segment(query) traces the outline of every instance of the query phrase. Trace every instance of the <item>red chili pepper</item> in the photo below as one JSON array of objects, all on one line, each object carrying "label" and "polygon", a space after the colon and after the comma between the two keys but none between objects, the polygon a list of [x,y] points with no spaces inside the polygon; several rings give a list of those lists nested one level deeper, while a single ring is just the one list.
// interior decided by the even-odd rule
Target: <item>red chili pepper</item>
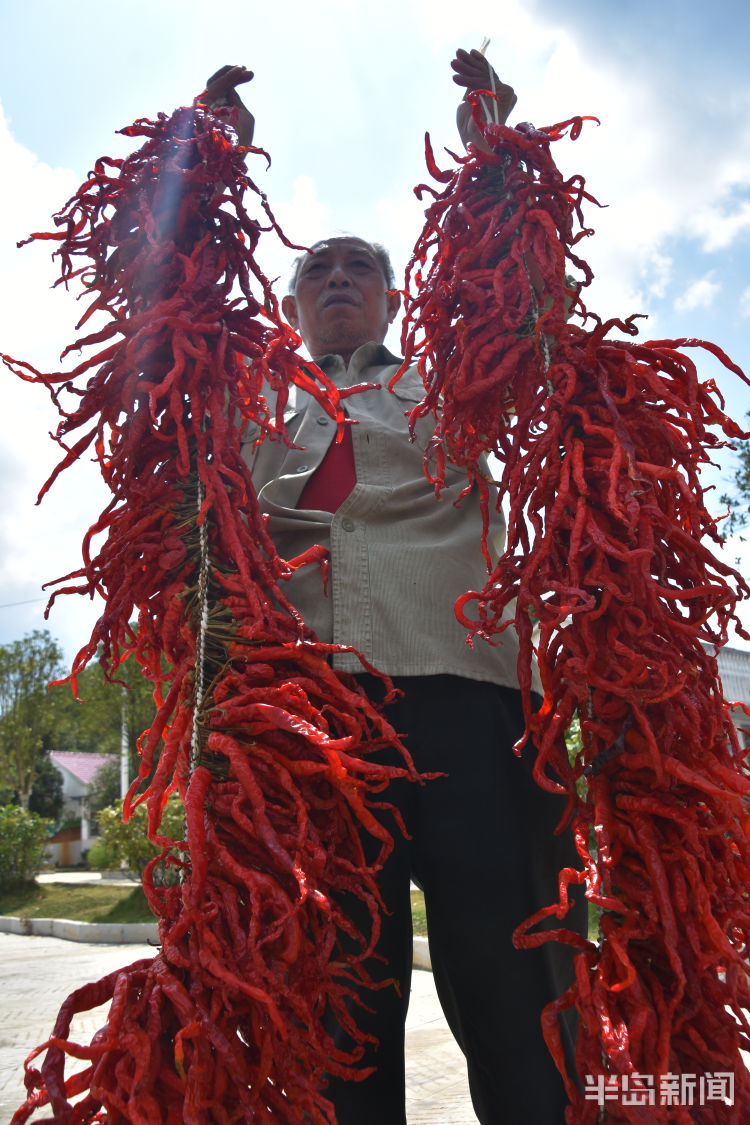
[{"label": "red chili pepper", "polygon": [[[287,600],[283,582],[299,564],[323,561],[318,550],[287,565],[274,551],[240,449],[249,421],[266,437],[284,440],[283,405],[292,382],[314,395],[340,428],[345,423],[337,389],[321,371],[296,356],[297,338],[279,318],[277,303],[254,258],[261,227],[244,210],[243,191],[255,191],[226,123],[198,104],[123,131],[145,143],[125,161],[102,160],[55,220],[57,248],[62,283],[83,277],[89,301],[81,325],[97,310],[110,319],[86,340],[97,352],[71,372],[45,375],[3,356],[20,377],[46,385],[61,413],[57,437],[66,452],[42,493],[64,468],[91,448],[113,497],[86,537],[82,567],[63,580],[69,589],[104,598],[102,617],[74,662],[73,680],[101,645],[101,664],[110,678],[131,653],[154,683],[158,714],[140,742],[142,768],[126,799],[126,813],[146,801],[150,839],[165,851],[146,870],[143,887],[159,920],[161,949],[156,956],[75,993],[63,1007],[41,1073],[27,1064],[28,1099],[13,1119],[16,1125],[51,1100],[55,1123],[298,1122],[334,1125],[333,1107],[322,1092],[326,1073],[351,1077],[364,1038],[351,1021],[350,1000],[369,979],[363,964],[377,940],[380,904],[375,878],[393,843],[373,813],[391,776],[415,777],[405,750],[400,768],[377,765],[371,755],[385,744],[400,745],[396,734],[351,678],[330,668],[328,658],[338,647],[319,643]],[[112,997],[109,1022],[89,1048],[68,1041],[69,1014]],[[176,789],[186,805],[185,841],[174,840],[160,829],[164,804]],[[371,916],[370,930],[357,934],[337,903],[344,893],[359,896]],[[184,881],[177,887],[157,888],[153,869],[177,847]],[[356,1043],[349,1053],[336,1049],[323,1018],[328,1010],[338,1017]],[[86,1075],[64,1078],[65,1055],[91,1059]],[[372,833],[381,849],[374,862],[365,862],[360,831]],[[272,418],[265,397],[271,386],[280,405]],[[69,1099],[89,1090],[77,1107]],[[231,296],[237,285],[247,302]]]},{"label": "red chili pepper", "polygon": [[[748,788],[744,759],[722,696],[713,647],[725,643],[738,596],[750,595],[746,579],[711,554],[720,534],[705,505],[699,470],[725,441],[741,435],[710,379],[704,382],[684,349],[702,348],[748,382],[717,346],[692,339],[641,342],[611,337],[612,330],[634,336],[634,319],[603,322],[583,307],[579,286],[563,276],[566,262],[590,282],[592,272],[573,249],[586,230],[574,231],[587,195],[581,176],[565,180],[553,163],[549,142],[579,131],[581,118],[542,130],[483,124],[489,154],[472,147],[452,174],[443,171],[409,268],[414,290],[405,307],[404,367],[416,361],[425,383],[425,396],[411,416],[436,419],[425,472],[441,489],[446,458],[466,467],[469,480],[490,494],[480,457],[493,452],[500,462],[499,497],[509,508],[507,545],[482,591],[468,591],[456,603],[457,618],[474,634],[492,639],[513,622],[521,642],[519,674],[529,730],[538,746],[534,777],[548,789],[554,776],[564,786],[583,870],[562,875],[560,898],[518,928],[514,940],[522,947],[553,939],[577,946],[575,985],[543,1015],[545,1034],[570,1096],[567,1125],[593,1125],[600,1113],[566,1074],[556,1014],[575,1005],[580,1016],[576,1066],[580,1076],[654,1075],[734,1071],[735,1106],[698,1109],[635,1106],[607,1100],[607,1120],[629,1122],[744,1121],[750,1113],[750,1078],[739,1051],[749,1047],[750,849],[745,831]],[[585,878],[588,897],[604,910],[598,944],[564,930],[531,931],[544,917],[565,918],[568,882]],[[583,747],[572,767],[561,737],[576,714],[580,720]],[[534,713],[530,698],[531,664],[536,657],[544,690],[544,704]],[[588,329],[567,321],[570,302]]]}]

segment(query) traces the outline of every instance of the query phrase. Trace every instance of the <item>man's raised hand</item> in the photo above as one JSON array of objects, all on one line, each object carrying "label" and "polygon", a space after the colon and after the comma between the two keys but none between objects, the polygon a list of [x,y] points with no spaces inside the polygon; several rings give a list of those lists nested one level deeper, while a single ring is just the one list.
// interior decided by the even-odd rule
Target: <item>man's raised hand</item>
[{"label": "man's raised hand", "polygon": [[[466,94],[476,90],[487,90],[495,92],[495,100],[483,99],[485,112],[489,119],[504,124],[518,100],[512,87],[502,82],[485,57],[479,50],[474,49],[469,52],[459,48],[451,64],[454,71],[453,79],[458,85],[466,87]],[[464,146],[471,142],[487,148],[473,119],[472,108],[465,95],[457,110],[457,124]]]},{"label": "man's raised hand", "polygon": [[253,79],[253,72],[242,66],[225,65],[215,72],[206,82],[205,100],[212,109],[224,106],[230,106],[238,109],[238,118],[237,125],[238,141],[241,146],[248,146],[252,144],[254,129],[254,118],[237,93],[236,87]]}]

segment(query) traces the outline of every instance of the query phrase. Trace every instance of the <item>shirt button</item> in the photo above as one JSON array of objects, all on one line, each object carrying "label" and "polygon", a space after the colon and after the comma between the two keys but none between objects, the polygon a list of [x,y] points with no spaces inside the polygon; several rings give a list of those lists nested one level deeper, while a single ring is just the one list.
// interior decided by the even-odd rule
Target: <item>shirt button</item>
[{"label": "shirt button", "polygon": [[308,465],[304,464],[298,466],[295,471],[299,474],[307,471],[309,467]]},{"label": "shirt button", "polygon": [[327,416],[323,415],[322,416],[318,416],[316,420],[319,425],[323,426],[327,426],[330,420]]},{"label": "shirt button", "polygon": [[355,528],[355,524],[353,520],[346,516],[342,521],[341,527],[346,531],[351,533]]}]

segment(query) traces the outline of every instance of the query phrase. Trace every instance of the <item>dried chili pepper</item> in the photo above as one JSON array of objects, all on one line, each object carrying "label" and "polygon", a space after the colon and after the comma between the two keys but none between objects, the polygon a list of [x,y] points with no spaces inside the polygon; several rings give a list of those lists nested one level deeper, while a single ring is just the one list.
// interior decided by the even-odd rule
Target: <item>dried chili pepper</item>
[{"label": "dried chili pepper", "polygon": [[[569,1091],[568,1125],[594,1125],[601,1107],[581,1093],[585,1081],[636,1074],[661,1076],[733,1072],[734,1105],[717,1101],[691,1106],[607,1100],[608,1122],[744,1122],[750,1111],[750,1079],[739,1050],[749,1048],[750,849],[744,828],[750,780],[721,689],[715,654],[734,620],[737,598],[750,593],[745,579],[714,556],[709,545],[721,538],[705,503],[700,473],[714,451],[741,434],[711,381],[702,381],[686,349],[702,348],[747,382],[743,373],[714,345],[690,339],[637,342],[635,319],[603,322],[585,308],[580,293],[593,275],[575,247],[584,234],[581,205],[590,198],[581,177],[563,178],[552,160],[551,142],[579,130],[581,118],[542,130],[484,123],[477,95],[474,113],[490,152],[472,146],[453,172],[436,171],[439,184],[407,275],[412,287],[403,336],[405,366],[416,359],[426,390],[412,417],[432,414],[436,425],[425,468],[439,492],[445,458],[463,465],[491,507],[484,453],[500,460],[497,502],[509,507],[507,545],[482,591],[468,591],[455,606],[468,631],[497,644],[506,628],[515,627],[521,643],[519,670],[529,734],[538,747],[534,774],[541,786],[568,794],[567,818],[575,834],[582,871],[561,873],[561,898],[516,930],[518,947],[556,939],[577,948],[575,984],[543,1016],[545,1036]],[[568,885],[586,879],[588,898],[602,909],[600,941],[592,943],[564,929]],[[580,1087],[566,1071],[557,1024],[558,1013],[575,1006],[580,1014],[577,1059]],[[571,766],[561,738],[575,716],[581,720],[582,748]],[[544,704],[534,711],[529,691],[534,658],[544,687]],[[552,914],[561,920],[557,931],[533,932],[533,925]],[[577,284],[565,277],[566,266],[579,271]],[[571,304],[584,323],[567,322]]]},{"label": "dried chili pepper", "polygon": [[[92,1123],[335,1122],[333,1108],[323,1092],[326,1074],[350,1075],[363,1049],[347,1003],[368,979],[363,964],[377,940],[380,905],[375,876],[392,843],[371,812],[390,776],[415,776],[405,751],[401,768],[379,766],[370,754],[398,737],[352,678],[329,667],[334,646],[319,644],[285,597],[284,581],[301,560],[284,563],[269,540],[240,447],[249,421],[260,427],[260,439],[287,440],[282,409],[292,382],[312,393],[340,427],[344,419],[336,389],[316,367],[299,363],[296,337],[280,320],[275,299],[253,256],[262,228],[245,210],[243,192],[259,192],[247,175],[227,116],[214,116],[198,102],[171,115],[138,122],[122,132],[145,143],[125,161],[99,160],[85,183],[55,219],[57,231],[33,236],[56,240],[63,284],[80,277],[89,302],[78,328],[103,312],[105,324],[71,346],[91,349],[71,373],[43,374],[3,356],[20,377],[47,386],[62,416],[55,436],[65,453],[41,494],[67,465],[92,449],[113,497],[84,539],[83,566],[62,580],[64,589],[104,597],[103,615],[73,664],[73,679],[97,652],[109,678],[132,653],[154,685],[158,714],[141,741],[141,770],[127,797],[126,812],[146,801],[151,839],[165,850],[146,871],[143,885],[159,922],[160,952],[77,992],[64,1005],[52,1037],[27,1063],[27,1101],[12,1119],[18,1125],[49,1103],[56,1125]],[[87,1048],[69,1041],[70,1015],[112,999],[107,1025]],[[173,840],[159,827],[165,801],[177,789],[186,805],[185,840]],[[358,934],[338,904],[344,893],[356,895],[370,910],[371,932]],[[335,1014],[357,1044],[349,1054],[336,1049],[322,1017]],[[183,869],[180,886],[156,887],[153,868],[164,858]],[[365,861],[360,830],[376,835],[381,852],[373,864]],[[84,1076],[64,1077],[66,1055],[90,1060]],[[278,409],[272,417],[264,398],[269,387],[277,392]],[[47,1047],[41,1072],[30,1061]]]}]

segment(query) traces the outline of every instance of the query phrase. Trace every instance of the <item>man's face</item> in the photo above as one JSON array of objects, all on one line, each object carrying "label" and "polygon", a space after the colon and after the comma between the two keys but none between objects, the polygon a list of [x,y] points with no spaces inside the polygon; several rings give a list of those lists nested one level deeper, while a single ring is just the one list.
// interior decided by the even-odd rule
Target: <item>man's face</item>
[{"label": "man's face", "polygon": [[317,358],[329,353],[341,354],[347,361],[358,347],[370,341],[382,342],[398,308],[399,298],[397,293],[388,293],[380,262],[368,244],[356,238],[340,237],[316,244],[300,264],[294,295],[285,297],[282,302],[282,309],[288,321],[301,335],[312,357]]}]

